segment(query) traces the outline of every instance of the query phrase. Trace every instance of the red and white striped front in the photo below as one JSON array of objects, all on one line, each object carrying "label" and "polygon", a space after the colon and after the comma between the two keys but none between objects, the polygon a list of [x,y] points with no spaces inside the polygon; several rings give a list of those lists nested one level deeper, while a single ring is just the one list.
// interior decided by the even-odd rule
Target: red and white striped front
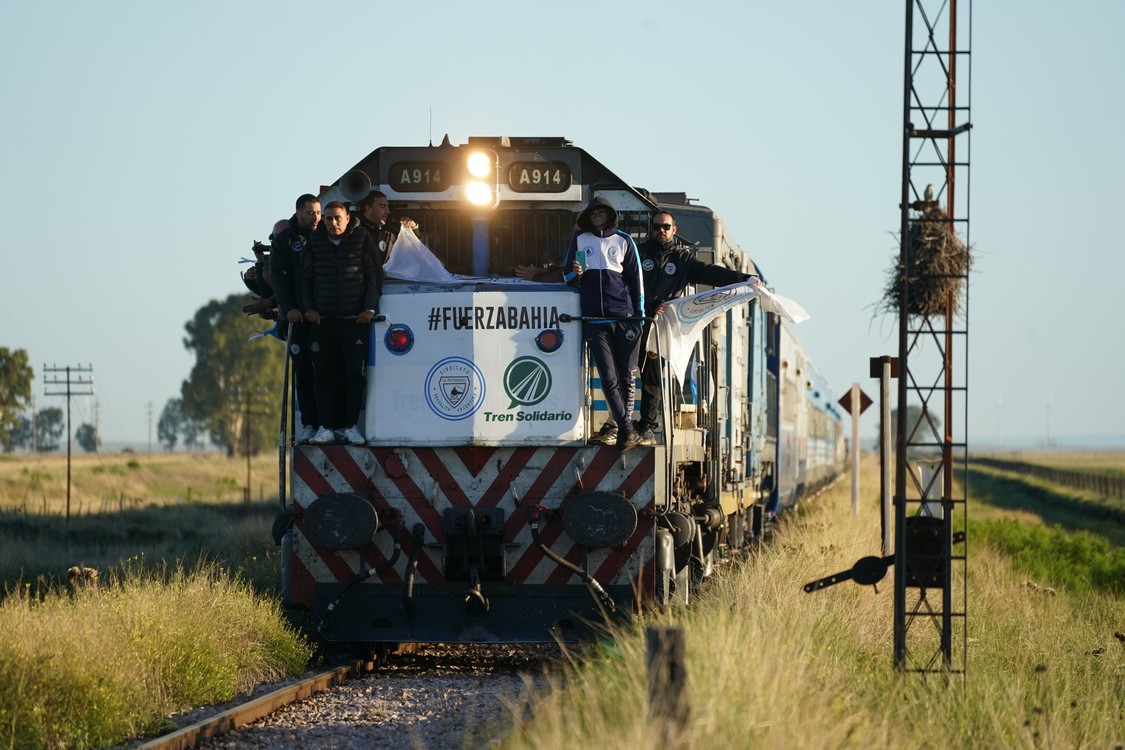
[{"label": "red and white striped front", "polygon": [[[511,585],[584,586],[580,576],[549,558],[533,540],[529,519],[535,508],[540,516],[539,543],[587,572],[603,586],[627,586],[640,591],[652,590],[654,491],[664,483],[652,448],[623,453],[613,447],[497,447],[377,448],[334,446],[300,446],[293,451],[292,492],[295,517],[293,598],[312,610],[318,587],[348,582],[364,571],[384,566],[392,554],[396,534],[402,541],[404,555],[417,554],[417,581],[421,584],[442,584],[446,536],[442,514],[447,508],[503,510],[503,585],[495,588],[511,590]],[[304,534],[301,516],[321,495],[332,493],[354,493],[369,500],[380,518],[380,528],[362,551],[317,549]],[[620,494],[636,509],[639,517],[636,529],[623,545],[610,549],[586,549],[574,543],[566,534],[561,513],[567,502],[585,490]],[[365,580],[364,587],[400,584],[404,581],[404,560]],[[413,551],[410,536],[401,532],[420,522],[426,528],[422,549]]]}]

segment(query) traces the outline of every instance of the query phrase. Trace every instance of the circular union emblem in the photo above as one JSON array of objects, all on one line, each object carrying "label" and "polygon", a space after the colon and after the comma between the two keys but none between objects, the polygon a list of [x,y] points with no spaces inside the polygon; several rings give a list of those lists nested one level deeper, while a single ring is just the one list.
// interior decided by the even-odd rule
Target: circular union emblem
[{"label": "circular union emblem", "polygon": [[670,262],[666,263],[663,270],[666,275],[674,275],[677,270],[677,266],[674,262],[668,261]]},{"label": "circular union emblem", "polygon": [[683,302],[680,307],[677,316],[679,320],[688,322],[700,319],[709,313],[724,305],[735,293],[733,289],[704,295],[696,299]]},{"label": "circular union emblem", "polygon": [[645,259],[642,263],[643,270],[651,272],[655,266],[655,262],[651,259]]},{"label": "circular union emblem", "polygon": [[456,421],[471,417],[483,404],[486,387],[482,371],[473,362],[461,357],[449,357],[438,362],[432,367],[426,379],[425,390],[428,405],[435,414],[444,419]]},{"label": "circular union emblem", "polygon": [[530,406],[542,402],[551,391],[552,379],[550,369],[539,359],[530,356],[517,358],[505,369],[503,384],[506,393],[510,400],[509,409],[519,405]]},{"label": "circular union emblem", "polygon": [[303,249],[303,244],[298,240],[293,242],[291,248],[294,253],[300,253]]}]

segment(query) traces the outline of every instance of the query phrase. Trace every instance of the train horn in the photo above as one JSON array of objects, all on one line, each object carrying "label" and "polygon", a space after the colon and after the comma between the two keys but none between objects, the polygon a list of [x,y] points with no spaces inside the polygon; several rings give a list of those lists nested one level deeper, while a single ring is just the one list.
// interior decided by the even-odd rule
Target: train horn
[{"label": "train horn", "polygon": [[370,179],[366,173],[360,170],[354,169],[345,174],[339,181],[339,187],[341,193],[345,199],[351,202],[358,202],[368,195],[372,187]]}]

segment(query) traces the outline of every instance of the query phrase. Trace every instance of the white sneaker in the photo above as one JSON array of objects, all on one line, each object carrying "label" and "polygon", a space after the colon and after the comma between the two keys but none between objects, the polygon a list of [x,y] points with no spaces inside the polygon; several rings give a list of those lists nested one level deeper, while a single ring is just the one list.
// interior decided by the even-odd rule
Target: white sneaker
[{"label": "white sneaker", "polygon": [[317,431],[316,428],[311,425],[303,425],[295,436],[297,444],[304,444],[309,443]]},{"label": "white sneaker", "polygon": [[354,446],[363,446],[366,442],[365,438],[361,435],[356,426],[352,426],[343,431],[343,441],[348,444]]},{"label": "white sneaker", "polygon": [[332,430],[326,427],[320,427],[310,439],[308,442],[312,444],[319,445],[334,444],[336,441],[335,436]]}]

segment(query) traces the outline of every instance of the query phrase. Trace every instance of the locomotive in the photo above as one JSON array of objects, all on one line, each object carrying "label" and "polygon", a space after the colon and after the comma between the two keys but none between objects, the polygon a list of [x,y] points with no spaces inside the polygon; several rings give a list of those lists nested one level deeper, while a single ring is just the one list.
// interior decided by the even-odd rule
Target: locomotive
[{"label": "locomotive", "polygon": [[362,428],[366,446],[293,444],[297,415],[287,389],[281,440],[281,514],[274,533],[280,544],[284,604],[309,609],[327,640],[375,644],[580,641],[607,617],[624,616],[645,606],[687,605],[717,560],[757,542],[776,515],[842,471],[845,450],[840,410],[788,324],[753,301],[728,310],[708,324],[695,347],[687,377],[664,377],[663,423],[655,444],[629,450],[586,442],[609,417],[596,369],[584,351],[577,294],[567,284],[515,279],[514,267],[562,261],[577,214],[596,195],[616,208],[619,228],[642,242],[654,212],[670,211],[699,259],[765,278],[711,210],[677,194],[635,189],[590,154],[561,137],[475,137],[455,146],[447,138],[440,146],[378,147],[320,193],[321,201],[358,202],[375,188],[387,195],[395,212],[417,221],[419,238],[448,273],[442,279],[387,278],[370,334]]}]

